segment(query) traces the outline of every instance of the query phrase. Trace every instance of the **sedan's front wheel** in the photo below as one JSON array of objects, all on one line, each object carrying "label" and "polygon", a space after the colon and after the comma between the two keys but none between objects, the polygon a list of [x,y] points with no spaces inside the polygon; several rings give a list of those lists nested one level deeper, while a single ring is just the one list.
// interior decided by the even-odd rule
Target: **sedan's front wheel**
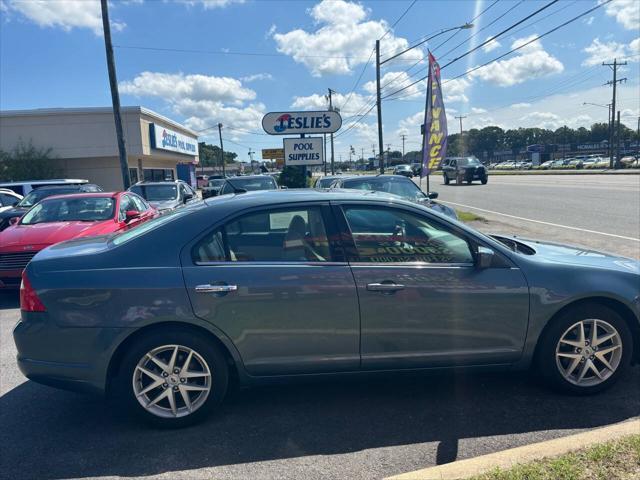
[{"label": "sedan's front wheel", "polygon": [[119,375],[115,380],[115,392],[121,405],[142,419],[160,427],[183,427],[199,421],[209,414],[215,405],[221,402],[225,395],[228,383],[228,369],[224,357],[211,342],[190,332],[176,329],[152,333],[136,342],[125,355]]},{"label": "sedan's front wheel", "polygon": [[570,310],[555,321],[547,330],[541,339],[537,356],[538,372],[551,386],[566,392],[585,395],[598,392],[611,386],[629,364],[633,347],[632,335],[625,321],[613,309],[597,304],[586,304],[578,308]]}]

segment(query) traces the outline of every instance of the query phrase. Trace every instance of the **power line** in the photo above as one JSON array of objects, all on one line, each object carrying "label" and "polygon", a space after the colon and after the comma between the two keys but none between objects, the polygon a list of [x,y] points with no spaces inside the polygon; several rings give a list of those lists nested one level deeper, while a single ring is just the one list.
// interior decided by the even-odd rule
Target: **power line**
[{"label": "power line", "polygon": [[[463,77],[468,75],[473,72],[499,60],[550,34],[601,7],[611,2],[613,0],[607,0],[563,23],[511,50],[481,65],[475,67],[455,77],[449,79],[443,82],[442,85]],[[427,75],[404,87],[383,97],[385,99],[402,91],[426,79],[429,76]],[[508,29],[504,31],[488,40],[485,44],[507,31]],[[542,8],[545,8],[559,0],[553,0],[550,4]],[[440,68],[442,69],[454,62],[452,61]],[[457,58],[459,59],[463,57],[471,51]],[[522,22],[521,20],[518,24]]]},{"label": "power line", "polygon": [[402,19],[415,4],[418,0],[413,0],[412,2],[405,10],[400,16],[387,30],[379,40],[381,40],[386,37],[386,36]]},{"label": "power line", "polygon": [[369,57],[367,61],[361,71],[359,76],[350,92],[347,97],[344,103],[342,104],[341,109],[344,109],[350,100],[352,96],[359,84],[367,67],[371,61],[372,58],[375,52],[375,48],[373,48]]},{"label": "power line", "polygon": [[[290,57],[290,55],[283,53],[251,52],[226,51],[220,50],[221,51],[193,49],[166,48],[164,47],[153,47],[126,45],[114,45],[114,48],[135,50],[167,52],[186,53],[208,54],[211,55],[227,55],[248,56],[271,57]],[[322,58],[333,59],[358,60],[356,59],[364,60],[364,57],[350,56],[318,55],[296,55],[297,58]]]}]

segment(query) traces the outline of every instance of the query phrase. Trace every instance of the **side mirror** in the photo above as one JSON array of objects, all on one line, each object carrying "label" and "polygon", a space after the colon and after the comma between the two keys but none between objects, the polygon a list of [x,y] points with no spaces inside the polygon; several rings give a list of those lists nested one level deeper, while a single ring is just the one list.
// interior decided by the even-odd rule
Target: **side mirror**
[{"label": "side mirror", "polygon": [[21,217],[12,217],[9,221],[9,225],[11,226],[15,225],[19,222],[20,218]]},{"label": "side mirror", "polygon": [[428,198],[433,200],[438,198],[438,196],[439,196],[437,192],[429,192],[427,196],[428,196]]},{"label": "side mirror", "polygon": [[193,198],[193,195],[189,193],[185,193],[184,196],[184,203],[186,203]]},{"label": "side mirror", "polygon": [[129,222],[135,219],[140,217],[140,213],[138,211],[132,210],[128,210],[125,214],[125,222]]},{"label": "side mirror", "polygon": [[476,258],[476,267],[480,269],[484,269],[492,267],[494,255],[494,251],[486,247],[479,246],[477,251]]}]

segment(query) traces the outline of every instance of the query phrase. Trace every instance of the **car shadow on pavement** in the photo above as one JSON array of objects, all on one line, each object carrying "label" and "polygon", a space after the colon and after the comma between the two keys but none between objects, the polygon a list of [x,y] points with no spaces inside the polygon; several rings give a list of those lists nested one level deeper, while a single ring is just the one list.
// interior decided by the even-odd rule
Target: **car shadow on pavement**
[{"label": "car shadow on pavement", "polygon": [[[438,442],[436,458],[423,458],[423,465],[449,462],[458,458],[458,443],[479,437],[502,436],[557,430],[555,436],[563,435],[561,430],[594,428],[640,415],[640,368],[634,367],[610,391],[591,397],[568,396],[552,393],[520,374],[434,375],[415,375],[264,387],[239,392],[222,406],[220,412],[202,424],[182,430],[157,430],[129,421],[99,398],[51,389],[31,382],[23,383],[0,398],[0,478],[60,478],[104,476],[143,476],[203,468],[318,455],[344,454],[370,449]],[[488,445],[485,450],[505,448]],[[512,446],[522,441],[514,437]]]},{"label": "car shadow on pavement", "polygon": [[5,310],[18,308],[20,303],[19,298],[19,290],[11,290],[9,291],[0,291],[0,310]]}]

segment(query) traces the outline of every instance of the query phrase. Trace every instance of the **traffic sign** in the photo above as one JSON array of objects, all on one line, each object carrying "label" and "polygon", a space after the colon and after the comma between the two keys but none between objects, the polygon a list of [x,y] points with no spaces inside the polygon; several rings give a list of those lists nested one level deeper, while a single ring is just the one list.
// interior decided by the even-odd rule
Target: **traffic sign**
[{"label": "traffic sign", "polygon": [[276,148],[272,149],[262,149],[262,159],[265,160],[283,160],[284,158],[284,149],[282,148]]}]

